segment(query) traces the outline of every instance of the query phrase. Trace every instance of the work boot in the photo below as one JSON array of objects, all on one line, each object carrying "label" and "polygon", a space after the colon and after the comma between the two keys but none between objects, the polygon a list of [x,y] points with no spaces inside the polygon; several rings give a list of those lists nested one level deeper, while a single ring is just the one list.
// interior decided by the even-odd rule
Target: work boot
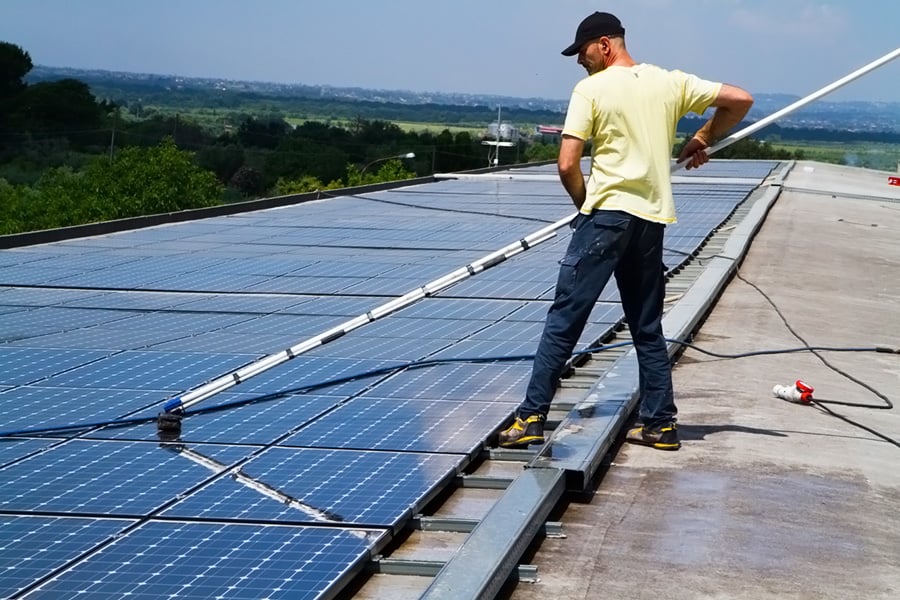
[{"label": "work boot", "polygon": [[648,446],[661,450],[667,450],[671,451],[678,450],[681,446],[677,430],[676,424],[672,422],[652,428],[648,428],[644,426],[636,427],[629,430],[626,436],[626,441],[636,444]]},{"label": "work boot", "polygon": [[523,419],[517,416],[514,423],[508,428],[499,434],[499,446],[507,448],[525,448],[532,444],[544,444],[544,439],[543,432],[545,416],[535,414]]}]

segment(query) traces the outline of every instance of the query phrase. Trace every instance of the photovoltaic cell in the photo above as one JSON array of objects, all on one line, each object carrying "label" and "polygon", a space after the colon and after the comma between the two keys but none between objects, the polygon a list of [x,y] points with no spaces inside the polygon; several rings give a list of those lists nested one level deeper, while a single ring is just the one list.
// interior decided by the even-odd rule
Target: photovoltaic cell
[{"label": "photovoltaic cell", "polygon": [[394,526],[422,506],[431,493],[446,479],[455,474],[463,459],[460,455],[282,448],[276,447],[267,450],[247,463],[241,470],[245,475],[277,490],[296,502],[288,503],[265,496],[232,478],[226,478],[213,482],[162,513],[169,517],[196,516],[215,519],[248,519],[300,523],[332,522],[372,526]]},{"label": "photovoltaic cell", "polygon": [[314,349],[307,355],[311,357],[334,358],[351,358],[406,362],[423,359],[444,348],[454,343],[454,341],[440,338],[431,338],[423,340],[411,338],[405,339],[367,336],[364,329],[356,333],[352,334]]},{"label": "photovoltaic cell", "polygon": [[0,315],[0,343],[12,341],[62,331],[69,331],[126,319],[137,314],[120,311],[54,307],[45,307],[9,314]]},{"label": "photovoltaic cell", "polygon": [[115,329],[102,326],[78,329],[61,333],[54,333],[21,339],[10,343],[9,345],[34,348],[63,349],[80,349],[103,350],[110,352],[122,350],[140,350],[163,343],[181,339],[190,338],[192,334],[188,332],[148,330],[136,328],[122,328],[125,322],[119,322]]},{"label": "photovoltaic cell", "polygon": [[163,399],[163,395],[158,392],[146,392],[131,390],[101,390],[81,388],[63,388],[32,386],[22,386],[0,393],[0,411],[4,416],[3,431],[62,426],[102,421],[123,415]]},{"label": "photovoltaic cell", "polygon": [[[351,449],[366,449],[470,454],[480,449],[490,433],[511,416],[512,408],[509,404],[466,402],[452,403],[433,401],[367,398],[352,400],[300,430],[280,445]],[[357,427],[347,428],[347,422],[359,422]]]},{"label": "photovoltaic cell", "polygon": [[[59,443],[59,440],[51,439],[33,439],[11,438],[8,437],[0,439],[0,468],[31,454],[49,447],[54,444]],[[5,426],[3,430],[8,430]]]},{"label": "photovoltaic cell", "polygon": [[548,291],[552,291],[555,283],[554,281],[533,282],[512,282],[500,284],[495,281],[484,281],[475,277],[456,284],[443,291],[439,292],[439,296],[443,298],[490,298],[516,300],[529,300],[539,298]]},{"label": "photovoltaic cell", "polygon": [[365,337],[374,337],[427,340],[433,338],[454,340],[464,338],[475,334],[491,325],[491,321],[483,320],[471,320],[461,321],[408,318],[400,316],[391,316],[377,321],[360,330],[360,334]]},{"label": "photovoltaic cell", "polygon": [[[244,393],[273,393],[333,381],[341,378],[365,374],[370,371],[397,365],[399,361],[364,360],[320,358],[304,354],[242,383],[237,391]],[[355,393],[371,385],[377,380],[370,377],[364,377],[357,380],[330,386],[317,390],[316,393],[342,396]]]},{"label": "photovoltaic cell", "polygon": [[332,596],[328,591],[362,565],[383,533],[375,531],[230,524],[164,522],[149,522],[134,530],[26,596],[32,599],[53,597],[152,600],[163,598],[215,598],[225,600],[257,600],[261,599],[308,600]]},{"label": "photovoltaic cell", "polygon": [[148,310],[168,310],[207,297],[207,295],[165,292],[108,291],[107,291],[102,292],[94,292],[90,295],[81,294],[80,297],[64,301],[64,305],[75,307],[119,309]]},{"label": "photovoltaic cell", "polygon": [[472,319],[493,321],[501,319],[518,311],[526,304],[521,301],[495,300],[481,300],[454,298],[429,297],[421,300],[404,309],[397,315],[406,318],[418,318],[464,320]]},{"label": "photovoltaic cell", "polygon": [[271,354],[286,349],[307,338],[312,335],[299,335],[288,330],[279,334],[273,333],[231,333],[227,330],[203,333],[187,336],[183,335],[171,340],[163,339],[153,343],[149,349],[156,351],[174,351],[207,353],[212,352],[256,354],[260,355]]},{"label": "photovoltaic cell", "polygon": [[[212,471],[186,459],[156,443],[71,440],[42,453],[17,462],[0,470],[0,510],[23,512],[45,511],[59,513],[120,515],[127,516],[148,514],[212,476]],[[247,456],[253,448],[242,446],[209,446],[204,446],[204,452],[222,463],[229,464]]]},{"label": "photovoltaic cell", "polygon": [[290,309],[297,309],[310,300],[304,298],[267,296],[256,294],[246,295],[208,295],[181,306],[180,309],[192,312],[231,312],[257,314],[263,314],[278,313]]},{"label": "photovoltaic cell", "polygon": [[34,581],[45,577],[98,544],[116,535],[135,521],[119,519],[74,518],[0,515],[0,597],[9,598],[27,587]]},{"label": "photovoltaic cell", "polygon": [[[183,420],[179,440],[186,443],[266,444],[316,418],[339,404],[343,398],[332,396],[304,395],[292,395],[219,411],[197,414],[188,414]],[[112,428],[91,433],[88,437],[98,439],[156,440],[158,436],[156,421],[145,425],[123,428]],[[223,393],[205,403],[198,405],[197,410],[205,410],[235,402],[250,400],[259,397],[251,394]],[[160,411],[158,406],[140,413],[147,416],[154,416]]]},{"label": "photovoltaic cell", "polygon": [[[430,356],[429,359],[437,360],[448,359],[476,359],[494,357],[500,357],[505,358],[517,356],[524,356],[533,357],[538,345],[538,338],[524,341],[490,340],[466,340],[460,341]],[[509,363],[530,366],[530,358],[522,361],[516,361]]]},{"label": "photovoltaic cell", "polygon": [[291,333],[295,343],[324,332],[343,323],[348,319],[337,316],[319,315],[296,315],[272,314],[262,316],[256,315],[221,329],[226,333],[247,333],[258,335]]},{"label": "photovoltaic cell", "polygon": [[414,370],[399,373],[380,383],[361,396],[462,401],[469,400],[488,402],[521,402],[531,369],[530,364],[461,364],[437,365],[426,369]]},{"label": "photovoltaic cell", "polygon": [[79,366],[88,364],[106,357],[110,353],[103,351],[52,349],[18,348],[6,346],[0,346],[0,363],[3,367],[0,371],[0,384],[15,386],[37,381]]},{"label": "photovoltaic cell", "polygon": [[173,352],[126,351],[50,378],[42,382],[43,387],[78,387],[98,389],[136,389],[170,391],[175,392],[190,388],[200,382],[228,373],[254,360],[259,355],[247,354],[205,354]]}]

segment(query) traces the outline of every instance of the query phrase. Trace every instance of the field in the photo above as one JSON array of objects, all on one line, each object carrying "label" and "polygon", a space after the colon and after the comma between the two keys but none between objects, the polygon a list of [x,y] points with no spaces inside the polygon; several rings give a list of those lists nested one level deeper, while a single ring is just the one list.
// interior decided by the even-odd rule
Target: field
[{"label": "field", "polygon": [[900,163],[900,144],[856,142],[789,142],[769,141],[773,148],[795,152],[799,151],[803,152],[805,159],[830,163],[864,167],[877,170],[896,172]]},{"label": "field", "polygon": [[[792,153],[800,151],[807,160],[864,167],[878,170],[896,172],[900,161],[900,144],[850,141],[844,142],[802,141],[783,141],[770,138],[767,142],[773,149],[782,149]],[[180,109],[163,106],[153,106],[152,110],[162,115],[171,116],[178,114],[184,119],[194,121],[206,129],[218,134],[229,129],[226,125],[230,121],[247,113],[239,109],[224,108]],[[454,136],[461,132],[467,132],[476,140],[485,134],[488,124],[474,125],[447,124],[435,122],[421,122],[406,120],[393,120],[403,130],[418,133],[429,131],[436,135],[447,129]],[[308,121],[326,121],[333,125],[352,129],[354,121],[348,118],[290,114],[286,111],[284,120],[294,127]],[[526,136],[534,130],[534,123],[515,123],[520,131]],[[272,106],[272,114],[279,114],[278,107]]]}]

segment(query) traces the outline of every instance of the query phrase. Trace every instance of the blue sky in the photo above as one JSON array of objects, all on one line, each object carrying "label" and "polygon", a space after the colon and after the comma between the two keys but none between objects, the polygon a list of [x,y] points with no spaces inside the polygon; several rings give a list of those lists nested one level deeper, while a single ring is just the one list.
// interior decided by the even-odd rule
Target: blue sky
[{"label": "blue sky", "polygon": [[[900,46],[900,0],[527,0],[455,0],[436,3],[428,0],[155,0],[1,0],[0,5],[0,39],[24,47],[35,64],[204,77],[405,90],[456,92],[565,99],[583,71],[572,58],[561,57],[560,51],[572,41],[577,23],[594,9],[617,13],[626,27],[629,50],[636,59],[739,85],[755,93],[808,94]],[[900,102],[900,58],[828,97],[835,100],[872,100]]]}]

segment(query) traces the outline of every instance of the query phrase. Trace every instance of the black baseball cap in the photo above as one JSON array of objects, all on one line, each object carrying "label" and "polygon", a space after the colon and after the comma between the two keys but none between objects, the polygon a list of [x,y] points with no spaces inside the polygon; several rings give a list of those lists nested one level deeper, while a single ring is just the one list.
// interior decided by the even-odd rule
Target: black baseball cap
[{"label": "black baseball cap", "polygon": [[562,51],[562,55],[567,56],[573,56],[579,53],[581,47],[588,41],[605,36],[618,35],[624,35],[625,30],[619,19],[610,13],[602,12],[595,12],[583,20],[579,25],[576,32],[575,41],[568,47]]}]

